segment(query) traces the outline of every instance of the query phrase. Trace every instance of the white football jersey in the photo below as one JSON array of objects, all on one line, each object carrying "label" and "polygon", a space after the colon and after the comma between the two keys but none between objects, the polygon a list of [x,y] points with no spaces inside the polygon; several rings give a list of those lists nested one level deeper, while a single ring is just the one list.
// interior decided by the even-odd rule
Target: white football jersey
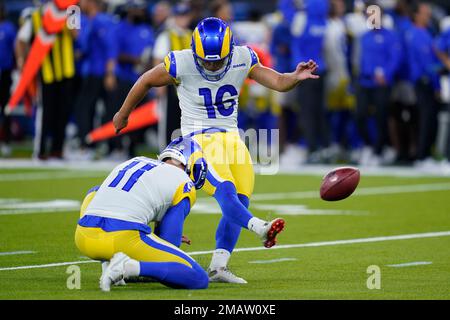
[{"label": "white football jersey", "polygon": [[136,157],[116,166],[104,181],[88,206],[85,213],[87,215],[98,216],[145,224],[148,224],[153,221],[161,221],[164,215],[171,206],[175,205],[188,196],[192,207],[195,201],[196,191],[192,182],[186,173],[182,170],[172,165],[148,158],[144,157]]},{"label": "white football jersey", "polygon": [[181,111],[181,129],[183,135],[203,129],[213,127],[220,128],[230,131],[237,130],[238,98],[244,82],[252,68],[259,62],[257,54],[249,47],[245,46],[235,46],[230,67],[222,79],[218,81],[208,81],[200,74],[196,67],[192,50],[190,49],[169,52],[164,61],[166,69],[175,80]]}]

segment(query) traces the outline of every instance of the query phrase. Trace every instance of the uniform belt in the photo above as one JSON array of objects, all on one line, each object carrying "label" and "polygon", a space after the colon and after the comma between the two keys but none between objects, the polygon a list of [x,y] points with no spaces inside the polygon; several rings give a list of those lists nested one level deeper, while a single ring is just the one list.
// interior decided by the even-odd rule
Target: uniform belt
[{"label": "uniform belt", "polygon": [[78,221],[78,225],[83,227],[100,228],[104,231],[109,232],[128,230],[136,230],[144,232],[150,234],[152,229],[147,225],[140,223],[111,218],[96,216],[89,215],[85,215]]}]

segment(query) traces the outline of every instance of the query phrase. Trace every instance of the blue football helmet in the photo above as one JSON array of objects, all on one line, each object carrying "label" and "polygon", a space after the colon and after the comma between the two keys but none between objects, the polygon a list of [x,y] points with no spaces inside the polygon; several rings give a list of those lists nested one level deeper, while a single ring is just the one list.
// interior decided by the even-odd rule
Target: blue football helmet
[{"label": "blue football helmet", "polygon": [[201,189],[205,182],[208,170],[208,166],[202,150],[198,143],[189,137],[180,137],[173,140],[161,153],[158,157],[158,160],[163,161],[168,158],[172,158],[182,163],[185,167],[185,171],[193,182],[196,189]]},{"label": "blue football helmet", "polygon": [[[218,81],[222,79],[231,66],[234,44],[234,39],[229,25],[221,19],[213,17],[208,17],[199,22],[193,33],[191,45],[194,57],[195,65],[202,76],[209,81]],[[205,62],[214,62],[217,61],[223,61],[223,65],[219,70],[215,71],[207,70],[204,66]]]}]

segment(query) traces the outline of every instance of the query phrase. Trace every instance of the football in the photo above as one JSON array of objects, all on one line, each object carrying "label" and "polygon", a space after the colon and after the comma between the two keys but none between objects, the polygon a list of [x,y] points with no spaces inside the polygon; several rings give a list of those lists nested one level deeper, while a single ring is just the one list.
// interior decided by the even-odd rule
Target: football
[{"label": "football", "polygon": [[320,191],[320,195],[321,199],[328,201],[336,201],[344,199],[350,196],[354,191],[358,185],[360,178],[360,172],[357,168],[349,167],[340,167],[342,168],[337,168],[326,174],[322,181]]}]

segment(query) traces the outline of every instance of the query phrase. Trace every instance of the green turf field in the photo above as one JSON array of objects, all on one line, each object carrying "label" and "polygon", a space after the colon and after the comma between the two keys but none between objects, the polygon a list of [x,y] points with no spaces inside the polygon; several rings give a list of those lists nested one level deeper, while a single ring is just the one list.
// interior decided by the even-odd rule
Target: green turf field
[{"label": "green turf field", "polygon": [[[86,259],[76,248],[73,239],[78,213],[75,208],[89,188],[101,182],[106,172],[49,170],[30,169],[26,170],[0,170],[0,299],[322,299],[450,299],[450,178],[403,178],[363,176],[357,193],[345,201],[330,203],[320,200],[317,195],[321,177],[293,175],[256,176],[255,196],[250,207],[257,216],[269,219],[279,215],[286,219],[286,231],[278,237],[279,247],[264,250],[256,237],[244,229],[237,248],[249,248],[244,251],[237,251],[231,258],[230,269],[248,281],[247,285],[212,284],[208,289],[198,291],[169,289],[158,283],[131,283],[124,287],[114,287],[110,293],[102,293],[98,287],[100,264]],[[199,192],[198,208],[187,219],[184,232],[193,241],[191,246],[183,245],[181,249],[193,253],[193,257],[204,267],[208,267],[210,255],[198,252],[213,250],[215,229],[220,217],[205,195]],[[66,270],[73,263],[81,268],[81,289],[68,290]],[[369,290],[367,286],[368,277],[367,268],[372,265],[379,266],[381,274],[381,288]],[[56,208],[59,204],[68,205],[67,209]]]}]

